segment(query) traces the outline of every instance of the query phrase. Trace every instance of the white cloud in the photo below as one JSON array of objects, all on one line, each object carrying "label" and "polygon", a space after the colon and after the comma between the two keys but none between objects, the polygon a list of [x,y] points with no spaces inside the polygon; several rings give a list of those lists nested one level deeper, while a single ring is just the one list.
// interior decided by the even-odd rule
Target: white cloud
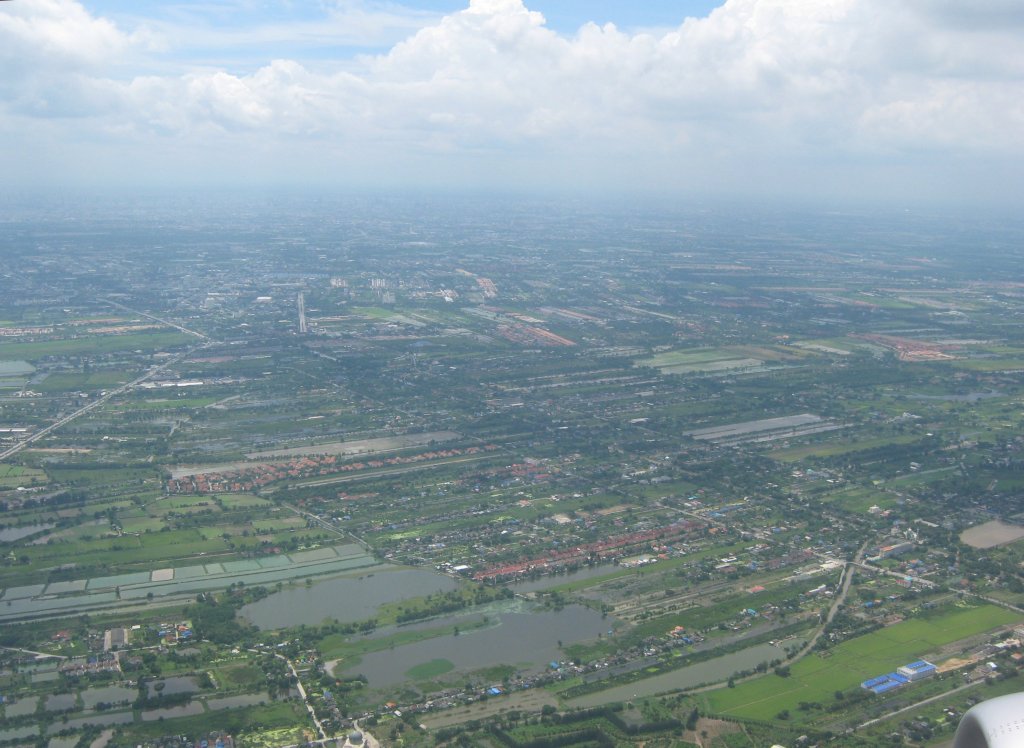
[{"label": "white cloud", "polygon": [[0,12],[0,58],[7,72],[12,65],[19,73],[38,66],[48,69],[75,70],[83,66],[96,67],[122,52],[129,43],[129,38],[107,20],[94,18],[75,0],[29,0],[4,6]]},{"label": "white cloud", "polygon": [[472,0],[468,8],[420,28],[384,54],[337,61],[272,60],[248,75],[196,68],[161,75],[114,76],[111,67],[147,49],[146,26],[128,32],[91,15],[75,0],[21,0],[0,10],[0,59],[16,72],[0,84],[0,109],[40,118],[58,114],[87,117],[97,133],[115,134],[140,148],[170,138],[181,145],[258,151],[313,171],[323,167],[301,159],[335,160],[371,168],[376,159],[400,171],[402,161],[445,157],[454,175],[472,170],[458,159],[516,172],[515,158],[547,171],[592,173],[603,160],[610,175],[639,170],[693,177],[763,175],[790,161],[801,176],[864,159],[894,159],[928,149],[961,158],[970,152],[1020,160],[1024,152],[1024,105],[1019,94],[1024,74],[1023,23],[1011,0],[991,0],[990,12],[972,25],[957,24],[960,5],[949,0],[729,0],[705,19],[689,19],[665,33],[626,33],[612,26],[586,25],[571,37],[557,34],[519,0]]}]

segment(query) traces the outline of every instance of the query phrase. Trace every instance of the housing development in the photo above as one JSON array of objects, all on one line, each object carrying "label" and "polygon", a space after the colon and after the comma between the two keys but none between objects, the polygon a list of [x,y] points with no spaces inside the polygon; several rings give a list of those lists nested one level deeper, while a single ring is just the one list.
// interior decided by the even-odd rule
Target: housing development
[{"label": "housing development", "polygon": [[971,703],[1023,689],[1018,674],[1024,654],[1024,289],[1021,223],[972,215],[589,204],[479,199],[362,199],[182,201],[10,207],[0,244],[0,746],[91,748],[114,746],[621,746],[671,747],[944,745]]}]

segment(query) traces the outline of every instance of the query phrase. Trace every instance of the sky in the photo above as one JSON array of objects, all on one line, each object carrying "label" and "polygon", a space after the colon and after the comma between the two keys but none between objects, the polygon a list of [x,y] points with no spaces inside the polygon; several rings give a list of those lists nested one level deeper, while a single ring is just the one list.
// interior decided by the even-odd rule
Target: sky
[{"label": "sky", "polygon": [[12,0],[0,3],[0,189],[238,189],[252,187],[649,194],[685,198],[701,195],[911,203],[1024,206],[1024,2],[1006,0],[510,0]]}]

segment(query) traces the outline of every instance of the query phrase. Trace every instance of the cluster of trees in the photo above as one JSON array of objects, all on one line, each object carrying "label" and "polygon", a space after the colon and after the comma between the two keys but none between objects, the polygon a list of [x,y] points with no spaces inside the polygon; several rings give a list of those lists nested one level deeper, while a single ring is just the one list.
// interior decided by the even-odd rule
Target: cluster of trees
[{"label": "cluster of trees", "polygon": [[242,641],[253,633],[253,628],[242,624],[236,618],[237,608],[245,601],[231,598],[219,603],[213,596],[208,594],[199,596],[196,604],[187,607],[186,612],[192,621],[195,637],[220,644],[235,645]]}]

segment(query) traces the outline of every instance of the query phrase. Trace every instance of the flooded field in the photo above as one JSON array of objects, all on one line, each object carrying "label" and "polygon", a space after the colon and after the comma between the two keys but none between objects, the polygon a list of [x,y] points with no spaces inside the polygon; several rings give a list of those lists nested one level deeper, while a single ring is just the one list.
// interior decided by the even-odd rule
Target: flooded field
[{"label": "flooded field", "polygon": [[70,719],[53,723],[47,729],[47,734],[53,734],[68,729],[77,729],[88,725],[102,727],[116,725],[131,724],[134,720],[133,712],[119,712],[117,713],[99,713],[83,717]]},{"label": "flooded field", "polygon": [[961,541],[973,548],[986,549],[1014,542],[1024,537],[1024,526],[1016,525],[995,520],[965,530],[961,535]]},{"label": "flooded field", "polygon": [[203,591],[223,589],[236,582],[252,585],[288,582],[297,579],[364,570],[368,573],[384,567],[357,545],[346,544],[260,558],[133,573],[4,589],[0,598],[0,620],[37,617],[43,615],[100,609],[144,599],[151,593],[155,596],[184,595]]},{"label": "flooded field", "polygon": [[0,542],[7,543],[12,543],[16,541],[47,530],[54,528],[55,524],[37,524],[20,527],[13,527],[0,530]]},{"label": "flooded field", "polygon": [[[581,606],[569,606],[559,611],[515,611],[501,612],[491,617],[493,625],[456,635],[436,638],[365,655],[360,663],[344,671],[347,675],[364,674],[373,688],[388,688],[408,681],[410,670],[446,661],[448,671],[469,671],[500,665],[511,665],[523,670],[542,670],[549,662],[563,658],[559,646],[594,639],[608,632],[611,622],[589,608]],[[434,623],[448,626],[457,619]]]},{"label": "flooded field", "polygon": [[204,708],[202,703],[194,702],[189,704],[161,709],[150,710],[141,712],[140,716],[143,721],[153,721],[186,716],[192,716],[204,713]]},{"label": "flooded field", "polygon": [[39,734],[39,727],[35,725],[0,730],[0,741],[11,741],[33,737]]},{"label": "flooded field", "polygon": [[314,625],[328,619],[335,619],[341,622],[354,622],[373,618],[381,604],[456,589],[455,580],[431,571],[382,566],[362,576],[325,579],[306,587],[287,589],[274,593],[259,601],[245,606],[240,611],[240,615],[263,630],[296,626],[301,624]]},{"label": "flooded field", "polygon": [[280,457],[291,457],[316,454],[343,456],[376,453],[421,446],[458,439],[461,435],[452,431],[439,431],[351,441],[330,443],[250,453],[246,456],[253,459]]},{"label": "flooded field", "polygon": [[44,709],[47,711],[65,711],[73,709],[76,703],[76,696],[73,694],[54,694],[47,697],[44,702]]},{"label": "flooded field", "polygon": [[206,703],[208,711],[218,711],[216,710],[253,706],[270,702],[272,698],[265,692],[258,694],[248,694],[218,698],[207,699]]},{"label": "flooded field", "polygon": [[172,677],[147,683],[147,693],[150,698],[155,697],[161,694],[165,696],[184,693],[196,693],[200,690],[195,678],[189,677]]},{"label": "flooded field", "polygon": [[138,696],[138,690],[121,686],[109,686],[98,688],[90,688],[81,692],[82,703],[85,709],[92,709],[101,703],[111,704],[130,703]]},{"label": "flooded field", "polygon": [[13,703],[6,703],[3,707],[4,711],[3,713],[5,718],[11,718],[29,715],[35,713],[38,705],[39,697],[31,697],[29,698],[23,698]]},{"label": "flooded field", "polygon": [[[584,708],[677,690],[692,688],[703,684],[724,681],[731,675],[739,671],[752,669],[761,663],[784,657],[786,653],[783,647],[770,644],[760,644],[743,650],[629,684],[586,695],[568,702],[573,708]],[[786,641],[787,646],[801,645],[805,642],[799,638]]]}]

